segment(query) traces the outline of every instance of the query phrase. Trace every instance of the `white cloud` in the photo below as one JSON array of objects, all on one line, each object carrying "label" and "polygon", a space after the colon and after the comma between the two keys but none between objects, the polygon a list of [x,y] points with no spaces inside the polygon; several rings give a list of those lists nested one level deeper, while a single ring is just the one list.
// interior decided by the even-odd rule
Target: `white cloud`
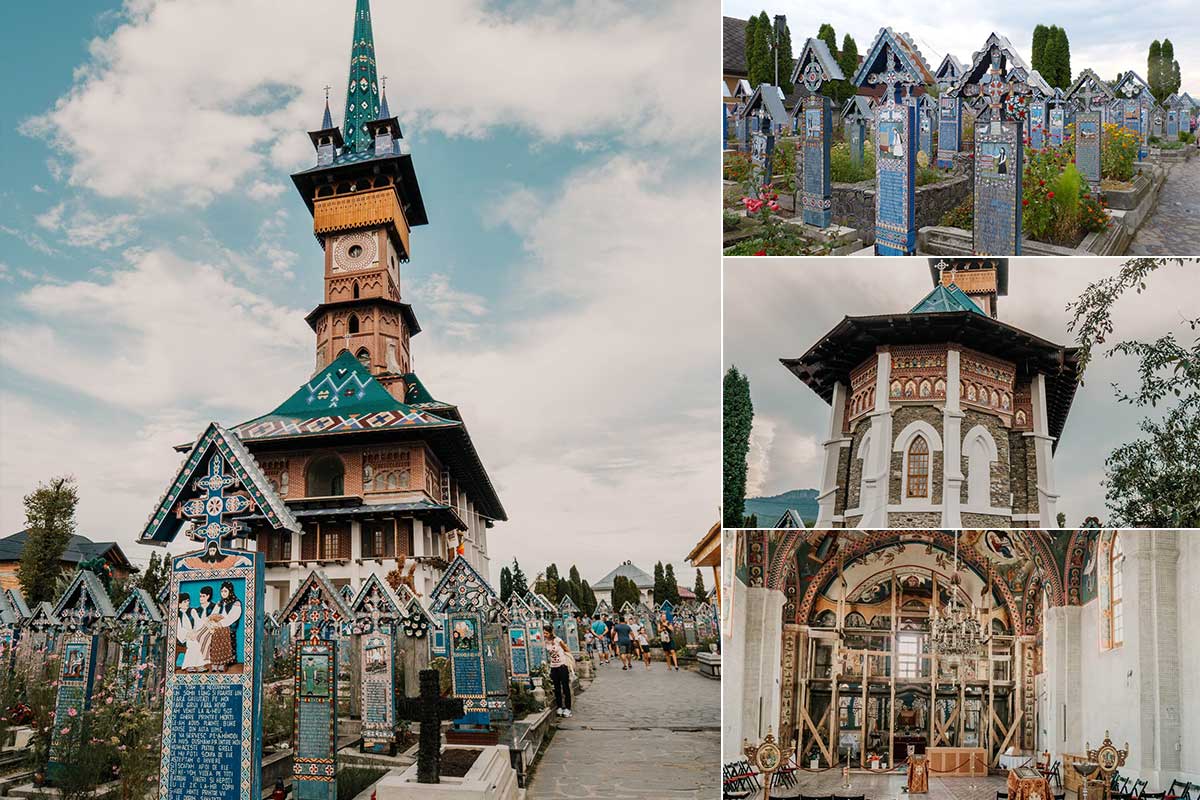
[{"label": "white cloud", "polygon": [[66,243],[74,247],[88,248],[102,251],[128,244],[138,233],[135,216],[125,213],[103,216],[83,207],[78,203],[72,203],[70,209],[64,200],[34,218],[37,224],[47,230],[64,234]]},{"label": "white cloud", "polygon": [[771,420],[758,415],[753,421],[747,457],[747,467],[745,497],[753,497],[762,495],[769,471],[772,444],[775,436],[775,424]]},{"label": "white cloud", "polygon": [[[47,113],[24,122],[24,133],[49,138],[65,158],[69,182],[108,197],[146,197],[170,192],[175,199],[202,204],[247,182],[252,197],[271,192],[261,179],[261,169],[297,167],[313,157],[304,131],[318,124],[322,85],[332,83],[338,111],[348,63],[352,15],[315,0],[289,3],[285,15],[275,0],[213,0],[203,3],[144,0],[126,5],[126,22],[90,44],[90,60],[76,71],[75,85]],[[606,135],[628,144],[708,145],[715,125],[709,110],[710,84],[697,77],[715,70],[719,50],[718,17],[712,4],[676,0],[653,7],[587,0],[542,7],[520,18],[495,10],[483,0],[451,0],[425,4],[374,3],[374,30],[381,73],[392,75],[390,102],[409,132],[433,129],[452,135],[485,136],[498,126],[515,126],[548,140]],[[114,157],[114,142],[129,157]],[[265,36],[277,45],[264,48]]]},{"label": "white cloud", "polygon": [[282,183],[254,180],[245,193],[252,199],[259,200],[271,200],[277,198],[286,189]]},{"label": "white cloud", "polygon": [[216,265],[185,261],[167,250],[135,251],[126,265],[99,279],[57,284],[43,282],[18,295],[17,302],[36,317],[34,322],[18,327],[11,323],[0,328],[0,340],[29,339],[39,342],[38,348],[2,348],[0,361],[30,376],[64,386],[111,405],[144,414],[167,408],[188,408],[207,413],[245,414],[262,413],[264,398],[283,398],[300,383],[297,365],[311,362],[310,334],[299,310],[280,307],[266,298],[234,284]]},{"label": "white cloud", "polygon": [[424,307],[428,308],[438,320],[438,324],[444,332],[451,336],[463,338],[472,338],[478,328],[478,320],[486,314],[487,306],[482,296],[452,287],[448,275],[434,272],[425,280],[415,285],[413,291],[414,298]]}]

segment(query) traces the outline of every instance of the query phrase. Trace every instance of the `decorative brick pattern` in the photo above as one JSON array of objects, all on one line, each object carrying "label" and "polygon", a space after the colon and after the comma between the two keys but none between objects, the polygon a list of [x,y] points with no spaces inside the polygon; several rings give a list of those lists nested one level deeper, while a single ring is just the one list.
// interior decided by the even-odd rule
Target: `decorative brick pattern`
[{"label": "decorative brick pattern", "polygon": [[945,397],[947,350],[945,345],[894,346],[891,351],[891,381],[888,392],[892,400],[925,400]]},{"label": "decorative brick pattern", "polygon": [[847,404],[844,427],[844,432],[850,432],[851,422],[875,409],[875,387],[878,369],[878,362],[876,358],[872,357],[854,370],[850,376],[850,391],[847,396]]}]

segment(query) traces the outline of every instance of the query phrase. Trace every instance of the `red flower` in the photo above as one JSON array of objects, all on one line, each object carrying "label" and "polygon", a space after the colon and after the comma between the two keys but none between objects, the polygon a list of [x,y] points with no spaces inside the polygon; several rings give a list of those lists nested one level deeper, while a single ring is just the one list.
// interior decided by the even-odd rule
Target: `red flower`
[{"label": "red flower", "polygon": [[1053,199],[1055,195],[1053,191],[1049,191],[1046,196],[1050,199]]},{"label": "red flower", "polygon": [[1022,206],[1026,206],[1029,204],[1029,200],[1027,199],[1022,199]]},{"label": "red flower", "polygon": [[753,254],[755,256],[766,256],[766,250],[764,249],[759,251],[758,251]]}]

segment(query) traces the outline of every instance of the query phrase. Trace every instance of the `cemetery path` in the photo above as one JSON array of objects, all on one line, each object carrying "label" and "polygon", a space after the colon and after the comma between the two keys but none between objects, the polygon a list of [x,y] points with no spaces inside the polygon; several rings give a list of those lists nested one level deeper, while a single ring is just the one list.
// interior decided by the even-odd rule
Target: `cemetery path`
[{"label": "cemetery path", "polygon": [[720,762],[720,682],[686,670],[668,672],[664,664],[656,661],[649,671],[639,664],[626,673],[616,660],[599,667],[597,676],[587,691],[576,695],[572,718],[560,721],[556,732],[536,769],[527,791],[528,800],[573,800],[591,797],[618,800],[657,798],[709,800],[718,795]]},{"label": "cemetery path", "polygon": [[1195,190],[1200,184],[1200,157],[1194,157],[1189,160],[1171,166],[1154,210],[1135,233],[1128,250],[1128,255],[1192,255],[1200,253],[1200,193]]}]

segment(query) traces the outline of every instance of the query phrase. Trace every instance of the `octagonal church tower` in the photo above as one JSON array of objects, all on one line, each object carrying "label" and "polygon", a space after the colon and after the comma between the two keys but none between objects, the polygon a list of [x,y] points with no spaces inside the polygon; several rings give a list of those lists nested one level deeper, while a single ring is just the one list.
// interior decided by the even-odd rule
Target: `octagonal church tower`
[{"label": "octagonal church tower", "polygon": [[461,554],[482,574],[488,574],[487,529],[507,516],[456,406],[432,395],[415,373],[410,340],[422,331],[412,306],[404,300],[401,269],[411,256],[410,232],[428,221],[410,151],[378,79],[369,0],[356,0],[346,104],[342,127],[334,125],[327,100],[320,128],[309,133],[316,152],[316,165],[291,176],[314,221],[313,232],[323,255],[321,302],[305,317],[315,335],[315,372],[274,410],[233,428],[303,527],[302,533],[260,531],[255,545],[266,554],[267,610],[279,609],[313,567],[319,567],[335,585],[357,588],[371,573],[383,578],[399,566],[416,593],[427,598],[454,556]]},{"label": "octagonal church tower", "polygon": [[845,318],[801,357],[780,361],[833,408],[826,442],[816,527],[1043,527],[1058,527],[1052,457],[1075,394],[1078,377],[1078,353],[997,320],[998,299],[1007,294],[1008,259],[967,258],[930,261],[933,290],[907,313]]}]

